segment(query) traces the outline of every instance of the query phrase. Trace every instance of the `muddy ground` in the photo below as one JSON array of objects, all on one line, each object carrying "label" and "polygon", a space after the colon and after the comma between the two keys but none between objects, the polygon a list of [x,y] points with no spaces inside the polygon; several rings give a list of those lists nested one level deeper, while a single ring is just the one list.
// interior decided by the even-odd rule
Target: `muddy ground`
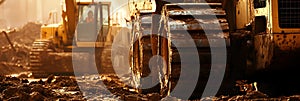
[{"label": "muddy ground", "polygon": [[[49,101],[56,100],[60,101],[71,100],[81,101],[88,100],[100,100],[113,101],[117,100],[132,101],[156,101],[160,99],[163,101],[181,101],[178,98],[169,96],[164,98],[157,93],[149,94],[139,94],[131,87],[127,86],[123,83],[119,81],[117,76],[113,75],[88,75],[79,77],[63,76],[50,76],[47,78],[42,79],[38,79],[10,77],[0,76],[0,93],[0,100],[17,101],[40,101],[45,100]],[[242,95],[229,96],[209,97],[200,98],[197,100],[201,100],[205,101],[208,100],[219,101],[223,101],[250,100],[248,101],[255,100],[290,100],[295,101],[300,100],[300,95],[288,96],[284,96],[275,98],[271,98],[267,95],[259,91],[250,91]]]}]

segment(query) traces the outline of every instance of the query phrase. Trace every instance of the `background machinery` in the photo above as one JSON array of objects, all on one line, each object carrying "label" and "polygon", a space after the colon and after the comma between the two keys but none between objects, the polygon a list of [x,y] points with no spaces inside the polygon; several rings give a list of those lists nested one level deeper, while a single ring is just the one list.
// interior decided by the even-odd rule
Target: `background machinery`
[{"label": "background machinery", "polygon": [[[77,48],[75,49],[93,48],[97,49],[101,54],[100,50],[106,47],[110,47],[112,42],[111,35],[112,37],[112,33],[117,32],[118,27],[112,27],[110,23],[110,2],[96,2],[92,1],[88,2],[87,1],[81,2],[78,0],[64,0],[62,7],[63,7],[62,14],[62,22],[57,24],[52,24],[42,25],[41,30],[40,39],[36,40],[32,45],[30,56],[30,69],[35,77],[42,77],[46,76],[50,74],[64,74],[73,73],[72,61],[72,57],[71,50]],[[87,22],[86,20],[89,15],[91,13],[92,20]]]}]

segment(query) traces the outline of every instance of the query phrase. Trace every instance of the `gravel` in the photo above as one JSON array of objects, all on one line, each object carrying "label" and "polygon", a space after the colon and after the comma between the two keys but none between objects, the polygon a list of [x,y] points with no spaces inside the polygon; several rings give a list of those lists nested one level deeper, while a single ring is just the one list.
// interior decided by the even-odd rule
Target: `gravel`
[{"label": "gravel", "polygon": [[[23,79],[20,79],[16,77],[10,77],[0,76],[0,81],[1,79],[0,86],[0,91],[2,91],[0,95],[1,95],[0,100],[20,100],[24,101],[31,100],[29,101],[35,100],[33,101],[50,100],[68,99],[85,100],[78,89],[73,89],[78,91],[78,93],[70,94],[65,93],[67,92],[56,92],[57,89],[72,88],[77,87],[77,84],[74,78],[68,77],[57,77],[49,82],[51,83],[47,82],[52,77],[49,77],[46,81],[41,80],[28,83],[29,82],[23,82],[27,80]],[[54,88],[55,85],[55,90]]]}]

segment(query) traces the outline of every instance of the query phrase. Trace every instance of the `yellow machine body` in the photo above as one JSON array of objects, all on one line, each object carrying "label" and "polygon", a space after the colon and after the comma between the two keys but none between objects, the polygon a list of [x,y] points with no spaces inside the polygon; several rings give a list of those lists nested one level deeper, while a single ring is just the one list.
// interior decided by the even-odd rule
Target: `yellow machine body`
[{"label": "yellow machine body", "polygon": [[[67,48],[74,47],[74,45],[76,45],[75,47],[105,47],[103,46],[110,44],[105,42],[108,37],[110,43],[112,39],[112,38],[110,29],[111,30],[117,30],[121,28],[117,27],[118,26],[111,27],[109,16],[110,12],[110,7],[111,3],[109,2],[82,2],[74,0],[65,0],[65,10],[63,10],[62,18],[63,22],[56,24],[47,24],[42,26],[41,29],[40,38],[44,40],[51,40],[57,49],[58,48]],[[89,34],[88,32],[84,33],[78,33],[77,31],[78,27],[77,25],[82,23],[81,20],[85,18],[80,18],[83,14],[81,13],[86,12],[84,8],[88,8],[90,6],[94,6],[95,12],[94,10],[94,14],[97,11],[98,16],[94,16],[98,18],[96,23],[100,23],[102,24],[95,26],[100,29],[97,34],[101,35],[105,34],[105,36],[97,36],[102,38],[103,39],[99,40],[81,41],[78,39],[80,35],[77,34]],[[74,39],[76,43],[72,43],[74,42]],[[96,10],[97,7],[99,10]],[[103,14],[99,14],[100,13],[104,13]],[[102,21],[105,20],[106,22]],[[106,7],[105,9],[103,8]]]},{"label": "yellow machine body", "polygon": [[[289,27],[291,28],[284,28],[280,27],[280,19],[279,14],[280,16],[279,5],[279,1],[281,0],[271,0],[272,2],[272,14],[273,18],[272,27],[272,31],[274,35],[275,44],[280,50],[285,51],[295,51],[300,49],[300,30],[299,26],[298,28]],[[300,17],[295,15],[292,17]],[[292,13],[299,13],[297,12],[289,12]],[[299,3],[297,2],[293,3],[295,4]],[[300,18],[297,19],[300,20]]]},{"label": "yellow machine body", "polygon": [[[80,54],[81,53],[87,53],[86,58],[83,56],[85,59],[89,59],[94,55],[90,55],[96,53],[97,56],[102,56],[102,50],[110,50],[112,43],[113,37],[120,31],[122,27],[115,25],[110,24],[110,16],[111,2],[93,2],[92,0],[89,2],[86,1],[82,2],[79,0],[63,0],[62,18],[62,22],[50,24],[46,24],[41,27],[40,38],[32,44],[32,48],[30,54],[30,69],[35,77],[45,77],[50,74],[55,74],[59,75],[63,74],[74,73],[72,63],[72,53]],[[77,49],[92,49],[96,47],[97,52],[84,51],[72,52]],[[89,23],[86,19],[89,17],[89,12],[93,13],[92,15],[93,19]],[[91,68],[84,68],[81,72],[90,72]],[[88,63],[85,67],[93,67]],[[101,62],[96,64],[102,64],[101,60],[97,62]],[[103,57],[108,59],[109,57]],[[109,64],[105,66],[110,66]],[[100,67],[104,66],[97,66]]]},{"label": "yellow machine body", "polygon": [[44,25],[41,27],[40,38],[41,39],[52,40],[52,42],[56,45],[58,45],[55,47],[60,47],[62,48],[64,44],[68,44],[68,39],[66,34],[64,33],[66,32],[62,25],[63,24],[52,24],[48,25]]}]

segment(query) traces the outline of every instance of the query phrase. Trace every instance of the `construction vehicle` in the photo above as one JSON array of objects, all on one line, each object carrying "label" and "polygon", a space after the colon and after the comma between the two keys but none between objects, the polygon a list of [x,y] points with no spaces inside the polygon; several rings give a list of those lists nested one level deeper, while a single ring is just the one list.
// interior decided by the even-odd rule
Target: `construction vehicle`
[{"label": "construction vehicle", "polygon": [[280,70],[285,69],[281,67],[294,67],[298,63],[293,60],[297,56],[299,44],[298,46],[298,41],[299,26],[297,18],[300,15],[297,13],[291,13],[290,11],[294,12],[294,9],[299,9],[292,4],[299,4],[299,2],[278,0],[244,0],[234,1],[226,0],[223,5],[227,12],[231,13],[227,15],[230,24],[231,34],[230,36],[231,40],[231,50],[235,53],[232,60],[239,60],[241,64],[236,64],[235,67],[245,69],[239,71],[244,71],[244,76],[250,76],[254,74],[258,71],[273,70]]},{"label": "construction vehicle", "polygon": [[271,83],[272,87],[277,88],[283,86],[281,82],[289,86],[285,86],[285,90],[273,89],[275,91],[271,91],[266,87],[263,89],[267,89],[265,93],[269,94],[271,96],[279,96],[285,93],[291,94],[295,93],[299,93],[297,88],[299,84],[295,83],[292,79],[298,79],[294,77],[299,77],[298,73],[299,69],[299,62],[296,60],[299,56],[299,34],[300,30],[299,25],[299,6],[298,8],[299,2],[297,1],[275,0],[225,0],[223,5],[226,10],[231,31],[230,37],[231,43],[232,59],[231,67],[233,70],[231,74],[237,79],[246,79],[254,81]]},{"label": "construction vehicle", "polygon": [[[106,47],[110,47],[112,42],[110,38],[113,32],[117,32],[118,28],[111,25],[110,22],[110,16],[111,2],[94,2],[94,0],[89,1],[73,0],[64,0],[62,7],[62,22],[57,24],[47,24],[42,26],[41,29],[40,39],[37,39],[32,45],[30,56],[30,69],[33,73],[34,77],[44,77],[51,74],[55,74],[59,75],[64,74],[71,75],[74,73],[72,65],[72,54],[65,54],[70,53],[75,49],[82,49],[89,48],[102,49]],[[89,13],[91,13],[92,20],[88,22],[85,20],[89,17]]]},{"label": "construction vehicle", "polygon": [[[139,89],[143,92],[159,92],[164,96],[169,95],[171,91],[175,88],[178,83],[179,77],[184,77],[188,78],[190,74],[182,74],[183,68],[189,67],[199,71],[200,75],[195,89],[191,99],[215,95],[200,95],[204,92],[207,85],[217,87],[221,85],[217,82],[211,83],[208,79],[212,73],[221,73],[225,70],[225,77],[232,81],[242,79],[260,80],[259,79],[276,77],[276,79],[283,77],[298,77],[296,72],[298,71],[299,62],[296,61],[299,56],[299,30],[299,26],[298,1],[270,0],[206,0],[206,2],[202,0],[179,0],[180,3],[168,2],[171,4],[165,4],[161,14],[162,18],[160,23],[151,22],[151,12],[145,12],[142,10],[136,9],[138,13],[134,17],[137,24],[133,25],[133,39],[136,39],[131,50],[132,53],[139,53],[131,55],[132,60],[131,62],[133,71],[136,76],[136,81],[139,86],[143,86],[141,81],[143,77],[147,77],[152,71],[147,63],[149,63],[151,57],[158,55],[162,57],[167,64],[161,66],[161,70],[154,71],[159,73],[161,83],[152,88],[148,89]],[[198,56],[198,58],[190,58],[191,61],[182,61],[180,54],[188,54],[189,57]],[[227,62],[221,61],[212,63],[212,58],[223,58],[225,50]],[[155,31],[159,32],[160,35],[153,37],[146,35]],[[187,39],[187,35],[191,35],[193,43],[189,44]],[[193,60],[200,60],[200,66],[193,64]],[[164,26],[153,30],[153,24]],[[219,46],[214,43],[226,42],[224,50],[224,44]],[[184,84],[190,85],[192,83],[186,79]],[[194,43],[196,46],[196,53],[192,51]],[[179,50],[184,50],[188,53],[179,53]],[[219,52],[213,52],[213,49],[222,50]],[[174,44],[174,39],[176,43],[179,47]],[[284,72],[284,75],[277,75]],[[213,94],[218,91],[211,91]],[[209,33],[205,32],[210,29]],[[152,43],[153,40],[158,42]],[[192,70],[188,72],[192,74]],[[292,84],[290,81],[288,84]]]},{"label": "construction vehicle", "polygon": [[[136,15],[135,20],[137,24],[133,26],[133,39],[138,40],[134,42],[131,52],[139,54],[132,54],[132,69],[136,77],[137,84],[141,84],[138,86],[144,86],[143,84],[150,84],[157,79],[159,79],[159,83],[151,88],[143,89],[138,89],[142,93],[147,93],[160,92],[163,97],[171,94],[169,93],[174,90],[176,86],[183,89],[176,90],[176,92],[185,92],[186,94],[176,95],[170,95],[183,99],[187,99],[190,97],[184,95],[188,94],[192,95],[191,99],[201,97],[200,93],[204,92],[205,86],[210,73],[215,73],[222,72],[222,70],[226,70],[227,65],[226,60],[220,61],[216,64],[212,64],[211,58],[220,56],[227,58],[226,54],[230,51],[226,48],[229,47],[229,26],[226,17],[225,10],[222,9],[222,2],[219,0],[211,0],[208,2],[196,0],[176,0],[167,2],[162,1],[164,6],[161,9],[160,20],[152,21],[155,15],[151,16],[152,12],[141,10],[140,9]],[[164,63],[159,63],[158,68],[154,69],[148,65],[152,57],[157,55],[160,56],[165,61],[165,65],[161,65]],[[223,46],[219,45],[214,46],[214,49],[221,49],[222,51],[218,53],[218,52],[211,53],[210,41],[217,43],[224,42]],[[186,89],[182,85],[196,86],[196,89]],[[150,80],[144,80],[142,79],[148,76],[152,76]],[[199,76],[195,74],[200,74],[198,79],[192,80]],[[183,80],[179,81],[180,78],[188,78]],[[150,35],[156,32],[156,35]],[[156,73],[158,74],[150,75],[152,73]],[[214,85],[218,86],[221,84],[216,84]],[[151,28],[153,27],[160,27],[158,28]],[[190,57],[187,61],[187,57]],[[211,92],[217,92],[216,90]],[[201,63],[200,65],[199,59]]]}]

